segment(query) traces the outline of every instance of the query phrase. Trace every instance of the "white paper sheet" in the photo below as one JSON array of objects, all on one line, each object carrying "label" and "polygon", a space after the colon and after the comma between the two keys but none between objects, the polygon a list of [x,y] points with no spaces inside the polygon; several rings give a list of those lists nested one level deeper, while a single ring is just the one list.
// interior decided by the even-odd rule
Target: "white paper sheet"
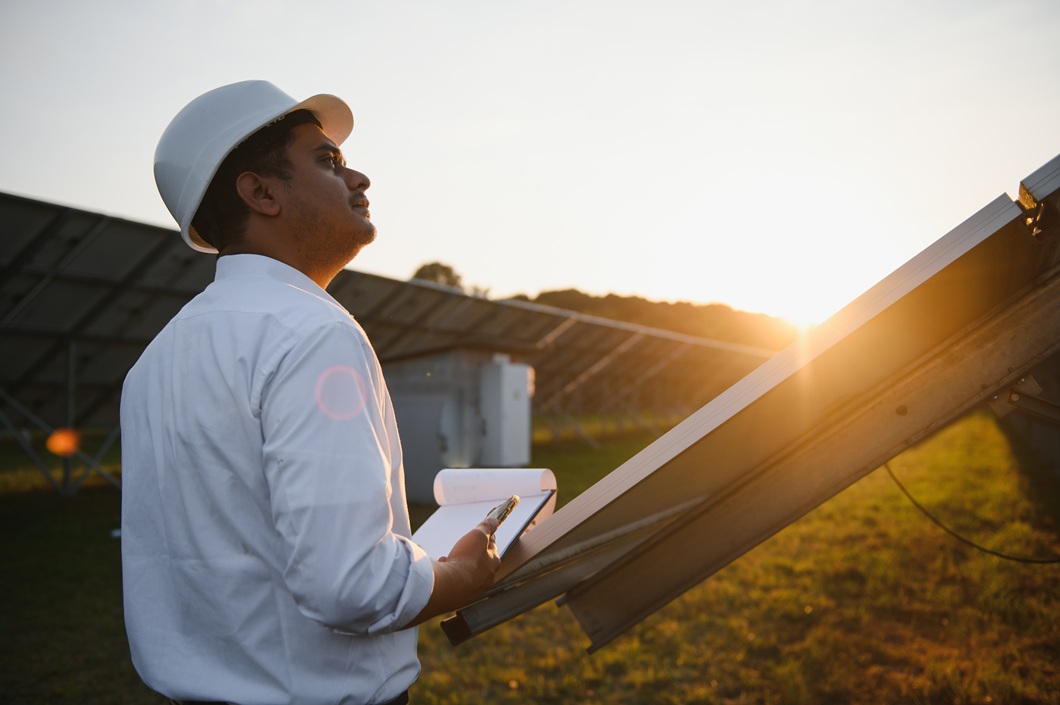
[{"label": "white paper sheet", "polygon": [[440,507],[411,537],[434,559],[446,556],[458,539],[471,530],[497,505],[514,494],[520,496],[520,502],[498,529],[495,535],[498,551],[502,557],[518,537],[551,514],[554,508],[557,484],[554,475],[549,469],[443,469],[436,477],[434,486],[435,498]]}]

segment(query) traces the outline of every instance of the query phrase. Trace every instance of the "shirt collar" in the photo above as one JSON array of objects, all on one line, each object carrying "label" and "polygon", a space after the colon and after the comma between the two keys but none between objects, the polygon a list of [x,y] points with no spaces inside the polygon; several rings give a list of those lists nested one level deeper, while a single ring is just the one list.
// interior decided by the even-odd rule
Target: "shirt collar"
[{"label": "shirt collar", "polygon": [[214,281],[266,277],[293,286],[338,304],[328,293],[302,272],[278,260],[263,255],[251,254],[235,254],[222,256],[217,259]]}]

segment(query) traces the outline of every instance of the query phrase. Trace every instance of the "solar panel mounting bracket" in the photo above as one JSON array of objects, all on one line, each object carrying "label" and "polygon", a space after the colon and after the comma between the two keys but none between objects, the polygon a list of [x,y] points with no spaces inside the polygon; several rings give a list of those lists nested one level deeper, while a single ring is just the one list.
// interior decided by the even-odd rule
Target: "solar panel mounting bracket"
[{"label": "solar panel mounting bracket", "polygon": [[989,403],[991,408],[999,418],[1006,416],[1013,412],[1021,412],[1060,427],[1060,405],[1042,396],[1043,389],[1033,377],[1026,375],[1015,384],[1008,388],[993,395]]}]

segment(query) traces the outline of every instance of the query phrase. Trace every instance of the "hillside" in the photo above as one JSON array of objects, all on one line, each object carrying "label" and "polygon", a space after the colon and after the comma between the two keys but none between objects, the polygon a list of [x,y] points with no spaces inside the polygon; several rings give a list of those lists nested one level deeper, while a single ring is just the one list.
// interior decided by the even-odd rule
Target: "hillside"
[{"label": "hillside", "polygon": [[724,304],[695,304],[687,302],[657,302],[638,297],[625,297],[612,294],[595,296],[572,289],[542,292],[534,299],[524,296],[514,297],[519,299],[625,322],[668,330],[685,334],[772,349],[781,349],[794,340],[799,330],[787,321],[766,315],[736,310]]}]

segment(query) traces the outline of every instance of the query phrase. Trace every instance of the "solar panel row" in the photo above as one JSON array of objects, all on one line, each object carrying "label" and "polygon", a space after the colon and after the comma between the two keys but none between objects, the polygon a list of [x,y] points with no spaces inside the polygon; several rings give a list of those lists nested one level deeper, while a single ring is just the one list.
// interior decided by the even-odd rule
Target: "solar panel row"
[{"label": "solar panel row", "polygon": [[[12,427],[69,425],[80,428],[111,428],[117,424],[122,379],[145,345],[189,299],[212,281],[215,260],[186,248],[175,231],[7,194],[0,194],[0,337],[0,388],[6,403],[1,407]],[[418,280],[402,281],[345,269],[328,290],[355,315],[367,331],[383,363],[459,348],[503,352],[536,368],[536,413],[568,414],[656,407],[686,412],[698,406],[772,355],[773,351],[692,337],[517,301],[493,301]]]}]

